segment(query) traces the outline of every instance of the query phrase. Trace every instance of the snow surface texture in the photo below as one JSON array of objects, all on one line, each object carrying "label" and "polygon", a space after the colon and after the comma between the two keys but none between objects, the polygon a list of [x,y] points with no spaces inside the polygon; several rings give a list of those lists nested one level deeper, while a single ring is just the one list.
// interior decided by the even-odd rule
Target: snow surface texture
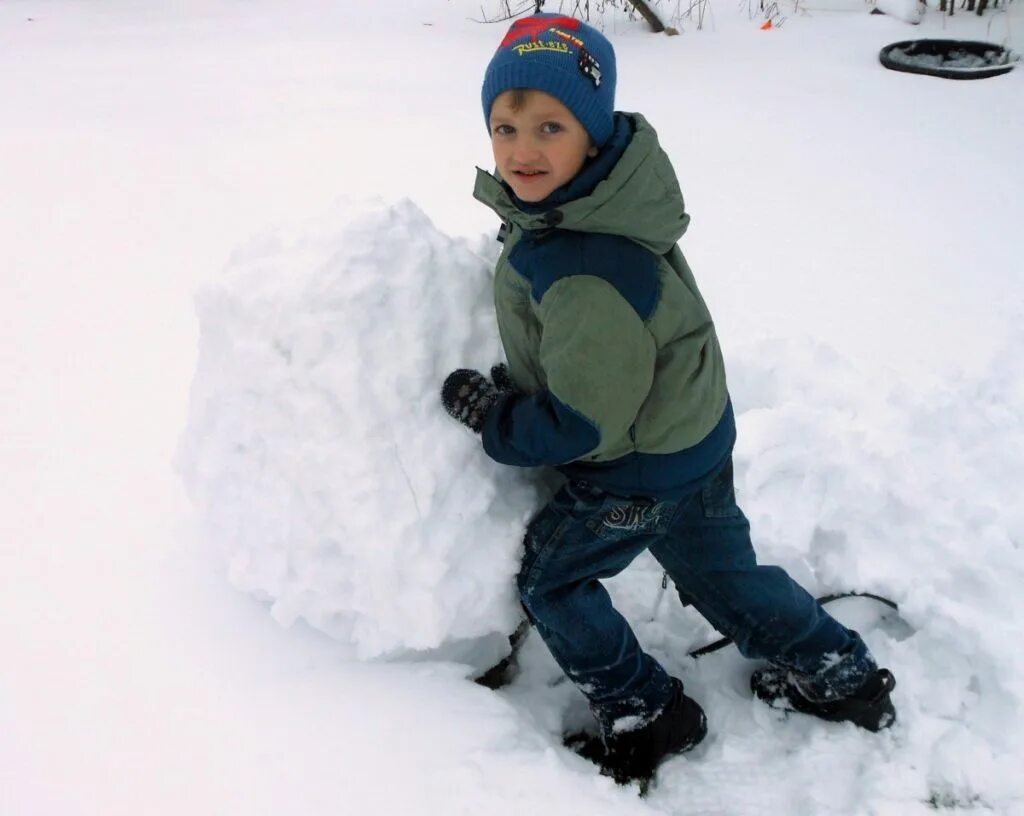
[{"label": "snow surface texture", "polygon": [[501,359],[491,303],[491,266],[464,241],[444,237],[415,205],[407,201],[390,206],[366,201],[345,205],[301,230],[266,234],[235,254],[223,279],[197,297],[202,339],[189,423],[182,445],[181,466],[211,542],[227,554],[232,584],[270,602],[273,616],[285,626],[300,617],[370,658],[410,649],[431,649],[492,634],[508,635],[520,615],[513,585],[524,524],[539,500],[527,472],[495,466],[482,452],[479,439],[444,413],[437,395],[446,373],[464,364],[486,370]]}]

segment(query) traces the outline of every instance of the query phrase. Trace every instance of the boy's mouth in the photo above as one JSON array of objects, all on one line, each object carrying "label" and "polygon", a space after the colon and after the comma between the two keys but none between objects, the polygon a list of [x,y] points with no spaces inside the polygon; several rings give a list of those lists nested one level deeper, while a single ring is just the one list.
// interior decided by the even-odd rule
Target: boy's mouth
[{"label": "boy's mouth", "polygon": [[535,179],[541,176],[546,175],[546,171],[536,170],[516,170],[512,172],[517,178],[526,180]]}]

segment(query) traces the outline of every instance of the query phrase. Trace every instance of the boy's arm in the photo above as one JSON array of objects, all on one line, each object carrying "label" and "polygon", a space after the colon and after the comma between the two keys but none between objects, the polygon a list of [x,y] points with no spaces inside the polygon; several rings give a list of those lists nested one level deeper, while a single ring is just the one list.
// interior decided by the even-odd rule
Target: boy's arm
[{"label": "boy's arm", "polygon": [[581,275],[558,280],[545,294],[538,309],[542,327],[540,361],[547,378],[547,389],[532,395],[510,395],[500,398],[487,416],[483,430],[484,449],[492,458],[505,464],[527,466],[563,464],[588,455],[600,454],[626,434],[648,394],[653,380],[656,351],[654,340],[634,308],[609,282],[596,277]]}]

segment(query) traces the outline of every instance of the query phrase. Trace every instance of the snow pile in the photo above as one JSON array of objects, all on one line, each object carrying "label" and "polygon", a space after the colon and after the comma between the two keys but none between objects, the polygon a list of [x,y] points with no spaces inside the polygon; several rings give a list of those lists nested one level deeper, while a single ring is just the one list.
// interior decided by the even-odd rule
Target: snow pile
[{"label": "snow pile", "polygon": [[923,0],[876,0],[876,8],[883,13],[911,24],[919,24],[926,13],[927,7]]},{"label": "snow pile", "polygon": [[285,626],[299,618],[353,646],[360,657],[376,657],[412,649],[431,649],[510,630],[518,619],[514,582],[523,527],[539,500],[527,474],[488,461],[476,438],[442,412],[437,393],[447,372],[462,365],[484,368],[500,360],[492,306],[490,266],[464,242],[444,237],[413,203],[348,205],[303,229],[266,235],[235,254],[222,281],[199,294],[200,355],[179,463],[206,534],[227,556],[232,584],[272,603],[272,615]]},{"label": "snow pile", "polygon": [[[878,643],[885,659],[911,668],[917,683],[934,683],[940,678],[959,687],[945,695],[917,695],[903,704],[924,713],[938,706],[948,718],[966,710],[971,728],[999,732],[999,723],[1020,722],[1020,705],[1024,700],[1024,654],[1011,646],[1018,618],[1012,601],[1024,581],[1024,512],[1019,501],[1024,445],[1024,366],[1019,353],[1021,338],[1011,337],[988,371],[921,392],[854,368],[829,350],[783,341],[761,345],[737,365],[739,400],[753,406],[741,416],[737,481],[762,554],[785,564],[802,581],[815,591],[864,590],[890,595],[900,602],[903,617],[918,631],[909,643]],[[771,359],[787,361],[785,369],[766,375],[760,362],[766,352]]]}]

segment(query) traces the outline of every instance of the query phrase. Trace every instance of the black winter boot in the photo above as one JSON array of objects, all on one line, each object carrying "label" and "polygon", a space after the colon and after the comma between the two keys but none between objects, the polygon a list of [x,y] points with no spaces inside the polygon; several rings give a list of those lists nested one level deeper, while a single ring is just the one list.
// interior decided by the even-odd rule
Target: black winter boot
[{"label": "black winter boot", "polygon": [[565,738],[565,745],[601,767],[602,773],[612,777],[619,785],[639,781],[643,789],[654,774],[659,764],[669,756],[691,750],[703,740],[707,732],[706,717],[701,707],[692,699],[684,694],[682,681],[673,678],[673,695],[668,704],[656,718],[639,729],[612,734],[603,741],[596,735],[574,734]]},{"label": "black winter boot", "polygon": [[850,722],[869,731],[876,732],[889,727],[895,722],[896,716],[890,694],[895,686],[895,678],[888,669],[876,669],[855,694],[836,700],[817,702],[810,699],[802,693],[798,682],[791,671],[781,666],[769,665],[754,672],[750,682],[754,695],[772,707],[809,714],[830,722]]}]

